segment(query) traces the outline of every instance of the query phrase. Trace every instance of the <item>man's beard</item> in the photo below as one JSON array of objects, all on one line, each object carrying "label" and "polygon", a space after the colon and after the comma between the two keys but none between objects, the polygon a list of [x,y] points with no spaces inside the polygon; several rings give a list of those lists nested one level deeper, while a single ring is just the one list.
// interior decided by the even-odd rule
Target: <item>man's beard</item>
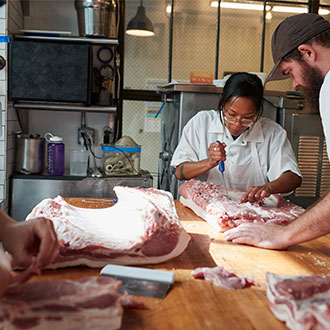
[{"label": "man's beard", "polygon": [[305,86],[301,86],[302,91],[303,91],[306,102],[306,104],[311,110],[319,112],[319,95],[320,91],[324,78],[322,75],[321,71],[317,68],[313,68],[309,66],[306,62],[302,62],[303,71],[302,69],[302,71],[305,82]]}]

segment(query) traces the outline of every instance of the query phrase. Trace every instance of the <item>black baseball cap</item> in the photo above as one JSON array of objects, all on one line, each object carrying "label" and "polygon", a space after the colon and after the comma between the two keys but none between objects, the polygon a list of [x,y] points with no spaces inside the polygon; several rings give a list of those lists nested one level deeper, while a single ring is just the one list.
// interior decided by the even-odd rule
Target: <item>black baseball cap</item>
[{"label": "black baseball cap", "polygon": [[279,65],[283,58],[299,46],[317,35],[329,29],[330,29],[330,23],[319,15],[315,14],[299,14],[287,18],[279,24],[273,34],[272,41],[272,54],[275,65],[267,77],[265,82],[276,80],[283,80],[289,77],[283,75],[279,69]]}]

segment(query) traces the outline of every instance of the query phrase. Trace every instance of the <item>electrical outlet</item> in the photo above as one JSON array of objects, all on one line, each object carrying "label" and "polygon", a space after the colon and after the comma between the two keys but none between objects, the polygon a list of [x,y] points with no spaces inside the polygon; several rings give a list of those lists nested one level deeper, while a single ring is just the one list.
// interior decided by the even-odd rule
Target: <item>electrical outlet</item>
[{"label": "electrical outlet", "polygon": [[[78,144],[81,145],[81,137],[84,137],[84,135],[86,139],[92,139],[93,143],[95,143],[95,129],[88,127],[80,127],[78,130]],[[82,146],[84,146],[84,141]]]}]

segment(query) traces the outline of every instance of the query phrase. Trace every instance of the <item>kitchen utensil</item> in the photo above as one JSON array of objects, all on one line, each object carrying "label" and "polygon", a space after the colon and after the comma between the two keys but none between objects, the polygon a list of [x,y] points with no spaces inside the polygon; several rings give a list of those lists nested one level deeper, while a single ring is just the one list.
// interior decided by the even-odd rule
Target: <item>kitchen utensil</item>
[{"label": "kitchen utensil", "polygon": [[16,146],[15,169],[19,172],[25,174],[35,174],[43,172],[44,166],[45,140],[38,134],[23,135],[21,132],[16,132]]},{"label": "kitchen utensil", "polygon": [[[226,194],[229,199],[228,189],[227,191],[227,189],[226,182],[224,177],[225,165],[223,161],[219,161],[219,165],[218,166],[219,170],[221,173],[225,189],[226,189]],[[216,142],[218,143],[222,143],[221,142],[217,140]]]},{"label": "kitchen utensil", "polygon": [[110,33],[111,29],[111,22],[113,18],[113,14],[115,10],[114,0],[75,0],[75,8],[77,12],[78,22],[78,28],[80,36],[106,37],[111,37]]},{"label": "kitchen utensil", "polygon": [[133,295],[140,296],[152,297],[157,298],[165,298],[166,295],[169,288],[174,281],[175,277],[175,273],[168,271],[164,271],[144,268],[114,265],[109,264],[102,268],[100,275],[103,276],[110,276],[122,281],[122,284],[119,290],[119,293],[123,293],[126,292]]}]

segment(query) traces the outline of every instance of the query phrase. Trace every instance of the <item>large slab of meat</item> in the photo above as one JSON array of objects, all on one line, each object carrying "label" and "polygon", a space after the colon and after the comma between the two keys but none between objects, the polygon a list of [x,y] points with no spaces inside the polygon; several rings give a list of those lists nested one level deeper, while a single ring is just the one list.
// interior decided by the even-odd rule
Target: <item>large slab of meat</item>
[{"label": "large slab of meat", "polygon": [[282,321],[286,323],[287,327],[294,330],[316,329],[321,330],[330,329],[330,277],[318,275],[305,275],[287,276],[271,273],[267,273],[266,278],[266,292],[270,308],[275,316]]},{"label": "large slab of meat", "polygon": [[113,188],[117,195],[118,201],[114,206],[100,209],[91,209],[75,207],[69,204],[60,196],[53,199],[45,199],[36,206],[28,216],[27,220],[34,217],[43,216],[52,220],[59,239],[65,243],[60,250],[60,254],[50,268],[54,268],[84,265],[91,267],[102,267],[109,263],[125,265],[136,265],[161,263],[178,256],[184,251],[188,244],[190,237],[180,223],[176,210],[172,195],[162,190],[152,189],[133,188],[118,186]]},{"label": "large slab of meat", "polygon": [[193,179],[182,184],[179,189],[180,196],[180,202],[184,205],[190,208],[199,216],[205,220],[217,231],[224,231],[237,226],[243,223],[252,222],[271,222],[279,224],[287,224],[293,220],[305,211],[302,207],[296,205],[275,194],[263,199],[262,203],[238,203],[245,193],[237,190],[228,189],[228,197],[226,193],[226,189],[222,186]]},{"label": "large slab of meat", "polygon": [[204,279],[210,282],[214,285],[227,289],[232,290],[247,288],[253,285],[258,287],[259,285],[251,276],[245,277],[236,275],[233,271],[229,271],[225,270],[222,266],[218,266],[211,268],[207,267],[203,267],[197,268],[190,273],[196,279]]},{"label": "large slab of meat", "polygon": [[43,281],[27,283],[9,289],[1,298],[0,325],[0,329],[9,330],[25,329],[42,330],[54,330],[63,329],[67,330],[114,329],[119,329],[121,325],[123,313],[121,298],[117,291],[120,286],[121,282],[109,277],[89,277],[76,280]]}]

